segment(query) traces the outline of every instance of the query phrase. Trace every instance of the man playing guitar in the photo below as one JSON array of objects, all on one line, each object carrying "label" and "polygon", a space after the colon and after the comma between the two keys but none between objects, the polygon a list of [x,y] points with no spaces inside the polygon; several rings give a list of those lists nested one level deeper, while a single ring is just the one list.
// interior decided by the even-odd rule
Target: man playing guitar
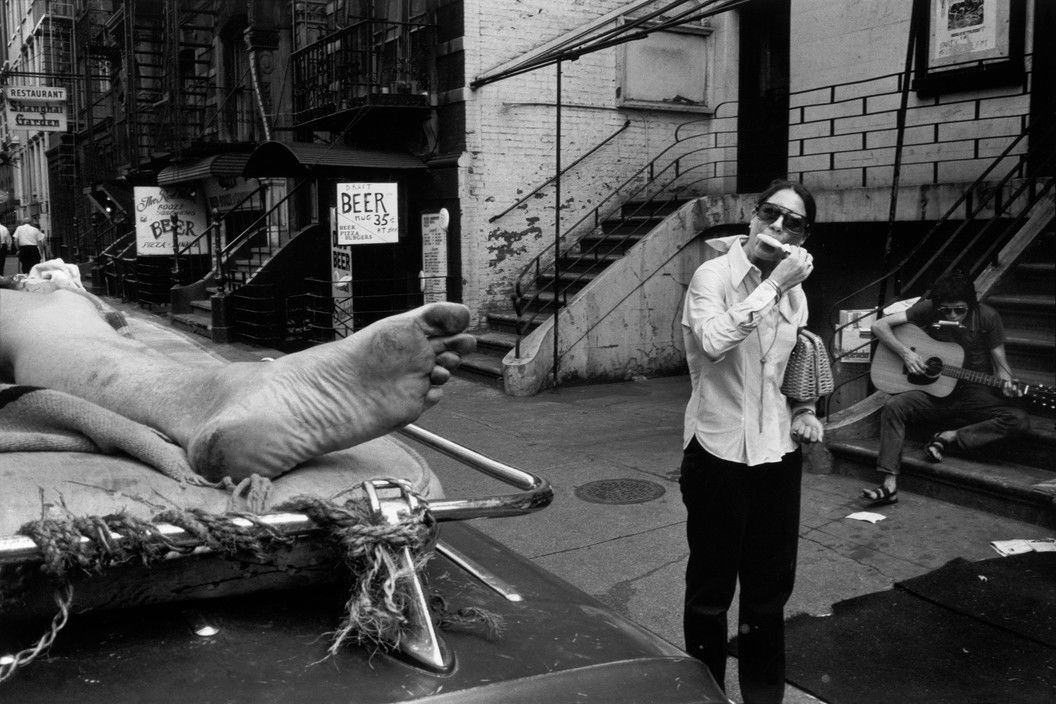
[{"label": "man playing guitar", "polygon": [[871,331],[880,343],[900,357],[907,377],[929,375],[927,360],[912,346],[899,339],[897,327],[909,323],[917,326],[937,341],[958,343],[964,350],[963,369],[993,375],[1003,381],[1000,390],[961,379],[950,394],[940,398],[922,389],[893,394],[887,401],[881,413],[880,446],[876,469],[883,474],[883,482],[875,488],[862,490],[862,496],[872,506],[895,503],[897,499],[897,481],[907,424],[918,423],[940,428],[925,446],[925,457],[939,463],[947,449],[966,452],[1003,438],[1026,432],[1029,427],[1029,415],[1008,400],[1024,394],[1015,383],[1006,357],[1004,329],[1000,316],[993,308],[978,302],[972,282],[959,271],[937,280],[930,293],[906,310],[883,317],[871,326]]}]

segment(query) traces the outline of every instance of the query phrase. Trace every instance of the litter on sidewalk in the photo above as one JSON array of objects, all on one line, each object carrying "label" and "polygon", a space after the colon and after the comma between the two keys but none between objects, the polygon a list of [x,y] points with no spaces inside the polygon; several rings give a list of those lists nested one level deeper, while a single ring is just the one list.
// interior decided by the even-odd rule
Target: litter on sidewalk
[{"label": "litter on sidewalk", "polygon": [[991,546],[1002,556],[1016,555],[1028,552],[1056,552],[1056,538],[1047,538],[1043,539],[1019,539],[999,540],[991,541]]},{"label": "litter on sidewalk", "polygon": [[885,515],[877,513],[864,511],[849,514],[846,518],[854,520],[866,521],[874,524],[882,520],[887,519]]}]

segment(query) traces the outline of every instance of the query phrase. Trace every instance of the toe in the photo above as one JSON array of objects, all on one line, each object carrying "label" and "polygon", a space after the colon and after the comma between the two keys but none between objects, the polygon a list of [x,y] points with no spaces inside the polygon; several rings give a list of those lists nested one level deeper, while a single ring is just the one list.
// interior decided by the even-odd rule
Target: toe
[{"label": "toe", "polygon": [[461,304],[443,302],[430,304],[418,309],[417,316],[420,323],[428,336],[456,335],[468,327],[470,317],[468,308]]},{"label": "toe", "polygon": [[435,362],[439,367],[442,367],[447,370],[454,370],[461,362],[461,355],[455,352],[449,351],[445,351],[437,355]]},{"label": "toe", "polygon": [[430,384],[433,386],[438,386],[447,383],[451,377],[451,372],[442,366],[435,366],[430,375]]}]

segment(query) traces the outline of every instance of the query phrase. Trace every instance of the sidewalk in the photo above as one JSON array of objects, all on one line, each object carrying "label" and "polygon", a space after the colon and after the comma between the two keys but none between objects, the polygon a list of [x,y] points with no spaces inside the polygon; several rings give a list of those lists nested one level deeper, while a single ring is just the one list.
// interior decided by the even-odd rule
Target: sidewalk
[{"label": "sidewalk", "polygon": [[[419,420],[421,426],[496,459],[547,477],[556,489],[553,504],[538,515],[477,521],[475,526],[672,643],[682,646],[681,609],[685,561],[684,512],[677,483],[683,410],[690,390],[687,375],[642,381],[572,387],[527,398],[507,397],[496,387],[455,377],[445,386],[444,399]],[[995,539],[1048,537],[1046,529],[918,495],[905,493],[898,504],[877,510],[888,517],[875,525],[845,518],[861,508],[856,498],[863,483],[843,476],[806,474],[803,481],[802,518],[797,584],[786,613],[826,614],[834,602],[891,588],[895,582],[930,572],[957,557],[974,561],[998,556],[988,543]],[[422,449],[451,497],[507,493],[510,488],[465,469],[446,457]],[[650,501],[624,505],[587,502],[575,490],[592,481],[621,479],[646,480],[662,495]],[[279,354],[273,351],[237,344],[212,347],[227,358],[248,361]],[[803,704],[819,700],[789,686],[785,702]],[[739,701],[735,661],[728,668],[728,694]],[[151,315],[127,304],[120,307],[131,315]],[[730,620],[731,636],[736,628],[736,599]]]}]

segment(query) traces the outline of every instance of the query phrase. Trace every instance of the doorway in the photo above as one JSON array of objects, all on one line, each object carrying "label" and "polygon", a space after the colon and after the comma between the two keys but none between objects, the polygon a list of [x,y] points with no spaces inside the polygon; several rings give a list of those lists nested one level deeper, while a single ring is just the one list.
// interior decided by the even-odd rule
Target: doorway
[{"label": "doorway", "polygon": [[737,192],[758,192],[764,190],[772,180],[786,177],[788,170],[788,124],[790,73],[790,0],[759,0],[746,4],[739,12],[740,25],[738,150],[737,155]]}]

